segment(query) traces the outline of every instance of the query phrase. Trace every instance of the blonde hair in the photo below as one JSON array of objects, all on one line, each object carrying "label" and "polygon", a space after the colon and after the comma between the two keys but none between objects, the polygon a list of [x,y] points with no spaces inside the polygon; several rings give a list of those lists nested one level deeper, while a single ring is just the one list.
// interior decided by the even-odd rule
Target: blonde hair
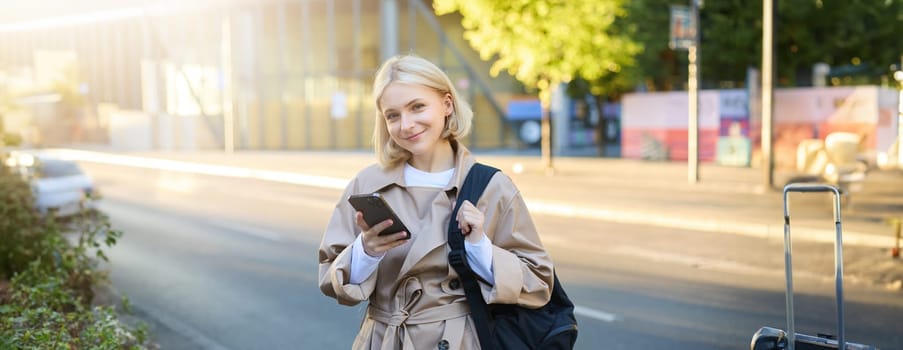
[{"label": "blonde hair", "polygon": [[412,155],[393,141],[390,137],[380,104],[380,100],[385,89],[392,83],[396,82],[421,85],[433,89],[442,96],[449,95],[452,103],[453,110],[446,122],[446,126],[441,137],[453,141],[463,138],[469,133],[472,125],[473,113],[469,104],[461,98],[447,75],[438,67],[430,61],[414,55],[400,55],[388,59],[376,73],[373,88],[373,96],[376,108],[375,123],[373,135],[374,149],[380,164],[386,169],[405,163]]}]

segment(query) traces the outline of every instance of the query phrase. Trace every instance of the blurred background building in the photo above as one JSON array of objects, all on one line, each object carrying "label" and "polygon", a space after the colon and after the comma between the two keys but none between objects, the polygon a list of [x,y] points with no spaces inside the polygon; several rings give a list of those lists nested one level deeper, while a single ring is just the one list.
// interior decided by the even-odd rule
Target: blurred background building
[{"label": "blurred background building", "polygon": [[[524,86],[506,73],[491,77],[490,66],[465,40],[459,12],[436,17],[431,0],[157,0],[42,0],[0,3],[0,134],[8,143],[39,147],[78,144],[108,145],[118,150],[312,150],[369,149],[375,111],[371,95],[372,78],[381,61],[398,53],[414,53],[434,61],[447,71],[459,90],[473,105],[476,125],[466,144],[475,149],[531,149],[535,152],[540,140],[540,105],[535,93],[527,93]],[[636,86],[598,96],[558,90],[552,100],[552,148],[555,155],[582,155],[682,161],[688,159],[688,127],[685,55],[667,48],[667,28],[646,23],[668,23],[666,0],[628,3],[631,14],[621,29],[644,23],[630,39],[644,42],[645,50],[637,57]],[[866,40],[853,48],[829,46],[842,41],[812,44],[788,34],[782,47],[783,86],[775,93],[774,142],[778,167],[791,167],[801,139],[825,139],[830,132],[849,132],[860,135],[862,151],[870,158],[887,158],[902,128],[896,116],[902,84],[890,84],[881,54],[870,51],[881,46]],[[704,56],[700,117],[700,160],[739,166],[759,166],[761,135],[758,56],[748,49],[760,45],[748,29],[742,40],[724,33],[720,19],[752,13],[720,2],[706,6]],[[828,13],[890,13],[903,7],[889,3],[822,6],[806,3],[805,17],[785,19],[813,24],[812,36],[836,31],[833,24],[820,21]],[[903,22],[875,15],[868,30],[897,34]],[[831,58],[832,66],[795,57],[828,46],[818,59]],[[887,51],[897,55],[896,42]],[[901,70],[895,62],[890,71]]]},{"label": "blurred background building", "polygon": [[225,147],[253,150],[283,149],[304,150],[369,148],[375,110],[371,99],[372,79],[380,62],[393,54],[413,52],[435,62],[446,70],[463,95],[474,105],[476,126],[468,142],[475,148],[517,147],[522,145],[504,116],[509,101],[522,97],[522,86],[509,76],[489,77],[489,64],[464,42],[458,14],[436,17],[427,0],[388,0],[178,1],[96,0],[92,1],[44,1],[37,5],[17,4],[0,16],[0,83],[11,106],[4,114],[5,130],[19,130],[24,143],[37,146],[89,143],[110,144],[122,149],[221,149]]}]

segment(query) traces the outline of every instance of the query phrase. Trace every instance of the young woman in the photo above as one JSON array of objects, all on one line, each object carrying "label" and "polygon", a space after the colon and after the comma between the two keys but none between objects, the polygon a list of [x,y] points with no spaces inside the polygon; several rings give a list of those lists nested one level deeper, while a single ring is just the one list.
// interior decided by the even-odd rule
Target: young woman
[{"label": "young woman", "polygon": [[[463,202],[456,218],[450,218],[457,193],[475,159],[459,141],[469,133],[473,114],[467,102],[461,99],[446,74],[428,60],[408,55],[391,58],[377,72],[373,91],[377,109],[373,139],[379,163],[363,169],[349,184],[336,206],[319,248],[319,284],[322,292],[344,305],[355,305],[363,301],[369,301],[366,314],[353,345],[354,349],[480,349],[463,289],[455,271],[448,263],[447,229],[449,220],[456,220],[464,235],[469,264],[481,279],[482,294],[487,303],[517,304],[536,309],[549,301],[553,280],[552,263],[542,244],[519,191],[507,176],[497,172],[478,203]],[[410,240],[405,232],[377,235],[392,224],[389,220],[369,226],[348,202],[349,195],[379,192],[410,232]]]}]

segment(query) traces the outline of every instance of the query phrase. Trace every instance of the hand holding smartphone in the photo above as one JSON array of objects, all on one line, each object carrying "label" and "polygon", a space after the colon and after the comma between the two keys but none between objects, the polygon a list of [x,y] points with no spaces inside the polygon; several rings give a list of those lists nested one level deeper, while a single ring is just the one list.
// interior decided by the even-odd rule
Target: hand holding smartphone
[{"label": "hand holding smartphone", "polygon": [[406,237],[402,239],[410,239],[411,233],[406,227],[388,204],[379,193],[369,193],[367,194],[361,194],[353,195],[348,198],[349,203],[358,211],[362,212],[364,221],[371,227],[388,219],[392,220],[392,225],[388,228],[379,233],[379,236],[397,233],[402,231],[406,232]]}]

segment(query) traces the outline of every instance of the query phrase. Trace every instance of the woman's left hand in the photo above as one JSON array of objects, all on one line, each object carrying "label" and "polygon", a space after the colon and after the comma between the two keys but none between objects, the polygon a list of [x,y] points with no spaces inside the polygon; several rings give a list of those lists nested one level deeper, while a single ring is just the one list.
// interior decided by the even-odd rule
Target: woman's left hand
[{"label": "woman's left hand", "polygon": [[461,205],[457,215],[458,227],[469,242],[474,243],[480,242],[485,235],[483,226],[484,222],[484,214],[474,205],[470,202],[465,200]]}]

